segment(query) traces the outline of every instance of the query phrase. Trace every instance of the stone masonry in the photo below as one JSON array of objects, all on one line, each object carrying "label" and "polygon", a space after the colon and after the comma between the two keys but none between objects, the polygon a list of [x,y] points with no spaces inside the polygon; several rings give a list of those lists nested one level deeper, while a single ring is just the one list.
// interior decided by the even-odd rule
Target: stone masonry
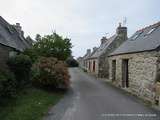
[{"label": "stone masonry", "polygon": [[[109,71],[109,79],[116,85],[120,87],[122,87],[122,60],[124,59],[128,59],[128,71],[129,87],[124,89],[135,94],[136,95],[141,97],[145,99],[153,102],[154,100],[155,94],[154,85],[155,85],[158,74],[159,67],[160,65],[158,61],[159,61],[159,52],[154,51],[152,52],[146,52],[138,53],[128,54],[113,56],[109,57],[109,67],[111,68]],[[112,62],[114,60],[116,61],[116,65],[115,72],[116,73],[115,77],[115,81],[113,81],[113,77]]]}]

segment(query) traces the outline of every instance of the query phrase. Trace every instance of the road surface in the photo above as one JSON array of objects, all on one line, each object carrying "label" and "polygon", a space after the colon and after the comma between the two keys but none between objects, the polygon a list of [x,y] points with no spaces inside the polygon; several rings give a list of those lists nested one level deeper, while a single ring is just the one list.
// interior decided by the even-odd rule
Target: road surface
[{"label": "road surface", "polygon": [[70,71],[71,79],[71,88],[70,90],[63,100],[49,111],[48,115],[43,119],[48,120],[160,120],[160,112],[154,110],[148,106],[145,106],[140,100],[135,97],[125,93],[125,92],[108,84],[101,80],[96,79],[93,77],[88,75],[77,68],[72,68],[68,71]]}]

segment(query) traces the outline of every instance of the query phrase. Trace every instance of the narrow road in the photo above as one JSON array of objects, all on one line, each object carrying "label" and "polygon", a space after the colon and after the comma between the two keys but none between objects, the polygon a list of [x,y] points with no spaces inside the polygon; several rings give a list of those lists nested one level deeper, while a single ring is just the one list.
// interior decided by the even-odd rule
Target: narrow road
[{"label": "narrow road", "polygon": [[71,68],[70,71],[72,85],[71,83],[71,89],[69,93],[66,96],[59,104],[50,110],[49,115],[44,119],[47,120],[160,120],[160,113],[146,106],[139,100],[135,97],[127,94],[121,90],[105,83],[105,82],[98,80],[95,79],[95,78],[88,75],[77,68]]}]

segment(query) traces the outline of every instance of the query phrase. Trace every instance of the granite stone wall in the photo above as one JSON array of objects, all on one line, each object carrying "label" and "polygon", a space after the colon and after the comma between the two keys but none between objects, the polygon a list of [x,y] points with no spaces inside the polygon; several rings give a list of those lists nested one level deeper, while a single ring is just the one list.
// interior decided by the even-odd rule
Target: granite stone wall
[{"label": "granite stone wall", "polygon": [[[88,72],[96,76],[98,76],[99,65],[98,64],[99,60],[96,58],[91,58],[93,59],[88,59],[88,62],[90,62],[90,70],[89,68]],[[93,64],[95,60],[95,70],[93,70]]]},{"label": "granite stone wall", "polygon": [[124,59],[128,59],[128,73],[129,87],[127,88],[123,88],[126,90],[133,93],[134,94],[143,98],[150,101],[154,101],[155,94],[154,87],[157,77],[158,66],[160,66],[158,63],[159,57],[159,53],[157,52],[143,52],[141,53],[128,54],[113,56],[109,57],[109,68],[110,66],[109,73],[109,78],[112,82],[113,77],[112,74],[112,61],[115,60],[116,60],[116,80],[112,83],[115,84],[117,86],[122,87],[122,60]]}]

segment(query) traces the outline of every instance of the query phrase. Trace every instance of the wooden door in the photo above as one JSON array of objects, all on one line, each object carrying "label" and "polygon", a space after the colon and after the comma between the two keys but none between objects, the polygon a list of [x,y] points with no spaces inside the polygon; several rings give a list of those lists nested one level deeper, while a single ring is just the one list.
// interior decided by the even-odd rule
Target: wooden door
[{"label": "wooden door", "polygon": [[122,87],[129,87],[129,83],[128,74],[128,59],[124,59],[123,61],[122,59]]},{"label": "wooden door", "polygon": [[93,72],[95,72],[95,61],[93,61]]}]

